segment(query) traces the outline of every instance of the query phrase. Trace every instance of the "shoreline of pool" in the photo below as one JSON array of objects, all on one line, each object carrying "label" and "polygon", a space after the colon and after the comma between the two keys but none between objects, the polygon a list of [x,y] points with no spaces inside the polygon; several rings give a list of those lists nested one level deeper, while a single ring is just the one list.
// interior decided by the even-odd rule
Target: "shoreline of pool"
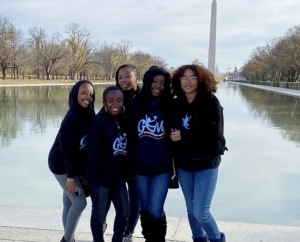
[{"label": "shoreline of pool", "polygon": [[[11,241],[20,242],[30,241],[35,242],[39,241],[48,242],[59,242],[63,234],[63,226],[61,220],[61,209],[48,209],[10,206],[0,205],[0,242],[7,242]],[[257,241],[268,242],[280,242],[284,241],[295,242],[299,241],[300,235],[300,227],[281,226],[260,224],[254,224],[218,221],[219,228],[226,234],[227,242],[253,242]],[[167,217],[168,226],[168,230],[166,238],[167,241],[186,242],[192,242],[190,227],[187,218]],[[90,211],[84,211],[77,228],[75,237],[77,242],[92,242],[92,235],[90,229]],[[106,232],[106,240],[110,242],[113,231],[113,227],[114,213],[109,213],[107,218],[108,228]],[[145,240],[142,237],[140,223],[138,223],[134,236],[134,242],[141,242]]]},{"label": "shoreline of pool", "polygon": [[239,82],[234,82],[228,81],[229,83],[233,83],[237,84],[254,88],[262,90],[269,91],[285,95],[291,96],[293,97],[300,98],[300,90],[284,88],[276,87],[267,86],[251,84]]}]

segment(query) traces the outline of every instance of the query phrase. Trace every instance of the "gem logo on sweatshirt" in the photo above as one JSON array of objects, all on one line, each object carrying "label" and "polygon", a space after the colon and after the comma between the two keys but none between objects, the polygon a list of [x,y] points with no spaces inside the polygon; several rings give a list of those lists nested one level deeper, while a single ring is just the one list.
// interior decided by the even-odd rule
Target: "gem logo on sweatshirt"
[{"label": "gem logo on sweatshirt", "polygon": [[146,137],[150,137],[156,139],[161,139],[165,137],[164,123],[162,119],[159,123],[159,121],[156,116],[152,117],[154,118],[152,119],[146,115],[145,119],[141,119],[138,124],[138,129],[139,135],[138,133],[139,138]]},{"label": "gem logo on sweatshirt", "polygon": [[190,121],[192,116],[188,117],[188,115],[186,115],[185,118],[182,119],[183,122],[182,125],[185,129],[189,130],[189,121]]},{"label": "gem logo on sweatshirt", "polygon": [[80,141],[80,145],[79,149],[82,150],[84,150],[86,148],[87,136],[86,134]]},{"label": "gem logo on sweatshirt", "polygon": [[119,137],[114,141],[113,146],[114,153],[113,153],[115,156],[120,154],[121,155],[126,155],[127,153],[126,149],[127,143],[127,137],[125,133],[123,135],[119,135]]}]

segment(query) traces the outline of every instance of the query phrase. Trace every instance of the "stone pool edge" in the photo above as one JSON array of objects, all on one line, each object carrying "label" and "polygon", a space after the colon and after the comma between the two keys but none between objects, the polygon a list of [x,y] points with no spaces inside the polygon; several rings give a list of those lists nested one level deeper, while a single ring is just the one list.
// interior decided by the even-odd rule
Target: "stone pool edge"
[{"label": "stone pool edge", "polygon": [[[20,242],[27,241],[38,242],[36,241],[51,242],[60,241],[63,234],[63,227],[61,221],[61,209],[47,209],[39,208],[19,207],[0,205],[0,242],[6,242],[15,241]],[[219,229],[227,234],[227,242],[280,242],[284,241],[295,242],[299,242],[300,234],[300,227],[277,226],[273,225],[254,224],[218,221]],[[168,225],[167,241],[171,241],[192,242],[190,227],[187,218],[167,217]],[[78,226],[76,233],[76,242],[92,242],[92,237],[89,225],[90,211],[84,211]],[[108,228],[106,232],[106,241],[110,241],[113,232],[112,227],[114,217],[114,213],[109,213],[107,220],[108,224]],[[140,224],[138,223],[134,237],[134,242],[140,242],[145,240],[142,237]]]}]

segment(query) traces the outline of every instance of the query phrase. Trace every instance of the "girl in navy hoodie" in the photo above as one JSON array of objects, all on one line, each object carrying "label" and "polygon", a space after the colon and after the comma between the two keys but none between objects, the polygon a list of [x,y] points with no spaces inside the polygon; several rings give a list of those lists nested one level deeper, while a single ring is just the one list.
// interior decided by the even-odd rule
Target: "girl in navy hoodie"
[{"label": "girl in navy hoodie", "polygon": [[158,242],[165,241],[166,229],[166,217],[164,211],[164,204],[167,194],[170,181],[172,166],[172,158],[169,134],[170,126],[168,116],[170,93],[170,74],[162,68],[152,66],[145,74],[143,80],[143,85],[140,96],[130,104],[131,128],[130,138],[131,142],[130,150],[135,162],[134,168],[136,181],[141,203],[141,218],[142,232],[147,242],[155,241]]},{"label": "girl in navy hoodie", "polygon": [[124,126],[124,120],[123,116],[124,108],[123,104],[124,98],[122,90],[115,86],[110,86],[103,92],[103,102],[104,110],[98,113],[93,122],[89,131],[87,141],[88,161],[86,169],[86,176],[90,185],[90,192],[92,204],[91,228],[94,240],[94,242],[104,242],[103,231],[103,223],[106,215],[107,205],[110,198],[113,202],[116,212],[116,216],[114,224],[114,232],[112,242],[122,242],[123,236],[126,226],[129,213],[129,205],[126,184],[127,175],[126,171],[127,165],[127,135]]},{"label": "girl in navy hoodie", "polygon": [[[137,83],[139,79],[138,72],[136,66],[129,64],[124,65],[120,66],[116,72],[116,86],[120,87],[123,91],[124,95],[124,106],[128,111],[129,104],[139,96],[142,88],[138,86]],[[130,213],[123,240],[123,242],[132,242],[132,236],[134,232],[139,217],[140,211],[140,202],[139,195],[137,190],[136,183],[134,176],[134,171],[132,165],[128,164],[128,175],[127,184],[128,192],[130,207]],[[133,158],[128,157],[129,163]],[[125,116],[127,113],[125,111]]]},{"label": "girl in navy hoodie", "polygon": [[95,94],[94,87],[91,82],[83,80],[76,83],[71,90],[69,97],[69,109],[62,122],[54,143],[50,151],[48,159],[49,168],[53,173],[63,190],[63,215],[62,217],[64,229],[64,236],[60,242],[68,242],[75,241],[74,237],[74,233],[81,214],[86,206],[86,198],[83,192],[83,189],[78,177],[83,175],[85,165],[87,158],[87,154],[85,148],[85,142],[87,133],[91,123],[95,115],[94,108]]},{"label": "girl in navy hoodie", "polygon": [[217,182],[218,174],[218,167],[221,161],[220,155],[224,154],[225,145],[225,140],[223,136],[223,110],[217,98],[214,94],[217,89],[217,84],[212,73],[207,69],[200,65],[183,65],[174,71],[172,79],[173,94],[174,96],[172,118],[174,132],[171,135],[171,139],[175,141],[174,158],[179,180],[186,202],[188,217],[193,236],[194,242],[207,242],[207,238],[211,242],[225,242],[225,235],[219,231],[218,227],[214,218],[210,212],[210,208]]}]

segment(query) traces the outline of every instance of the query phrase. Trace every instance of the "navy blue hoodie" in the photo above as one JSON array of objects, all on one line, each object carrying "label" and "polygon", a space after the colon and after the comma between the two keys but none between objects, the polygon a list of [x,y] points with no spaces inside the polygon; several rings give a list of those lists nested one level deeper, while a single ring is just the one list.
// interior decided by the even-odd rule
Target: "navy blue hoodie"
[{"label": "navy blue hoodie", "polygon": [[79,88],[82,84],[87,83],[93,85],[88,81],[80,81],[75,84],[70,92],[69,99],[69,109],[64,118],[62,122],[59,130],[53,145],[50,151],[48,158],[48,164],[51,171],[55,174],[67,174],[68,177],[72,178],[76,175],[83,175],[84,171],[85,164],[87,159],[87,154],[85,148],[86,136],[89,128],[92,121],[95,116],[94,106],[95,94],[93,96],[93,101],[88,108],[84,108],[78,104],[78,94]]},{"label": "navy blue hoodie", "polygon": [[147,176],[157,175],[169,172],[172,170],[172,153],[168,135],[166,134],[164,120],[165,122],[165,118],[161,113],[159,100],[151,100],[149,106],[141,114],[139,111],[139,100],[137,99],[130,104],[132,113],[131,124],[131,141],[130,153],[134,158],[134,169],[136,174]]},{"label": "navy blue hoodie", "polygon": [[87,141],[88,161],[85,174],[89,182],[98,186],[100,185],[106,187],[116,187],[125,184],[127,176],[126,170],[127,166],[127,135],[123,127],[124,120],[121,114],[117,115],[117,119],[104,111],[100,111],[96,116],[89,131]]}]

